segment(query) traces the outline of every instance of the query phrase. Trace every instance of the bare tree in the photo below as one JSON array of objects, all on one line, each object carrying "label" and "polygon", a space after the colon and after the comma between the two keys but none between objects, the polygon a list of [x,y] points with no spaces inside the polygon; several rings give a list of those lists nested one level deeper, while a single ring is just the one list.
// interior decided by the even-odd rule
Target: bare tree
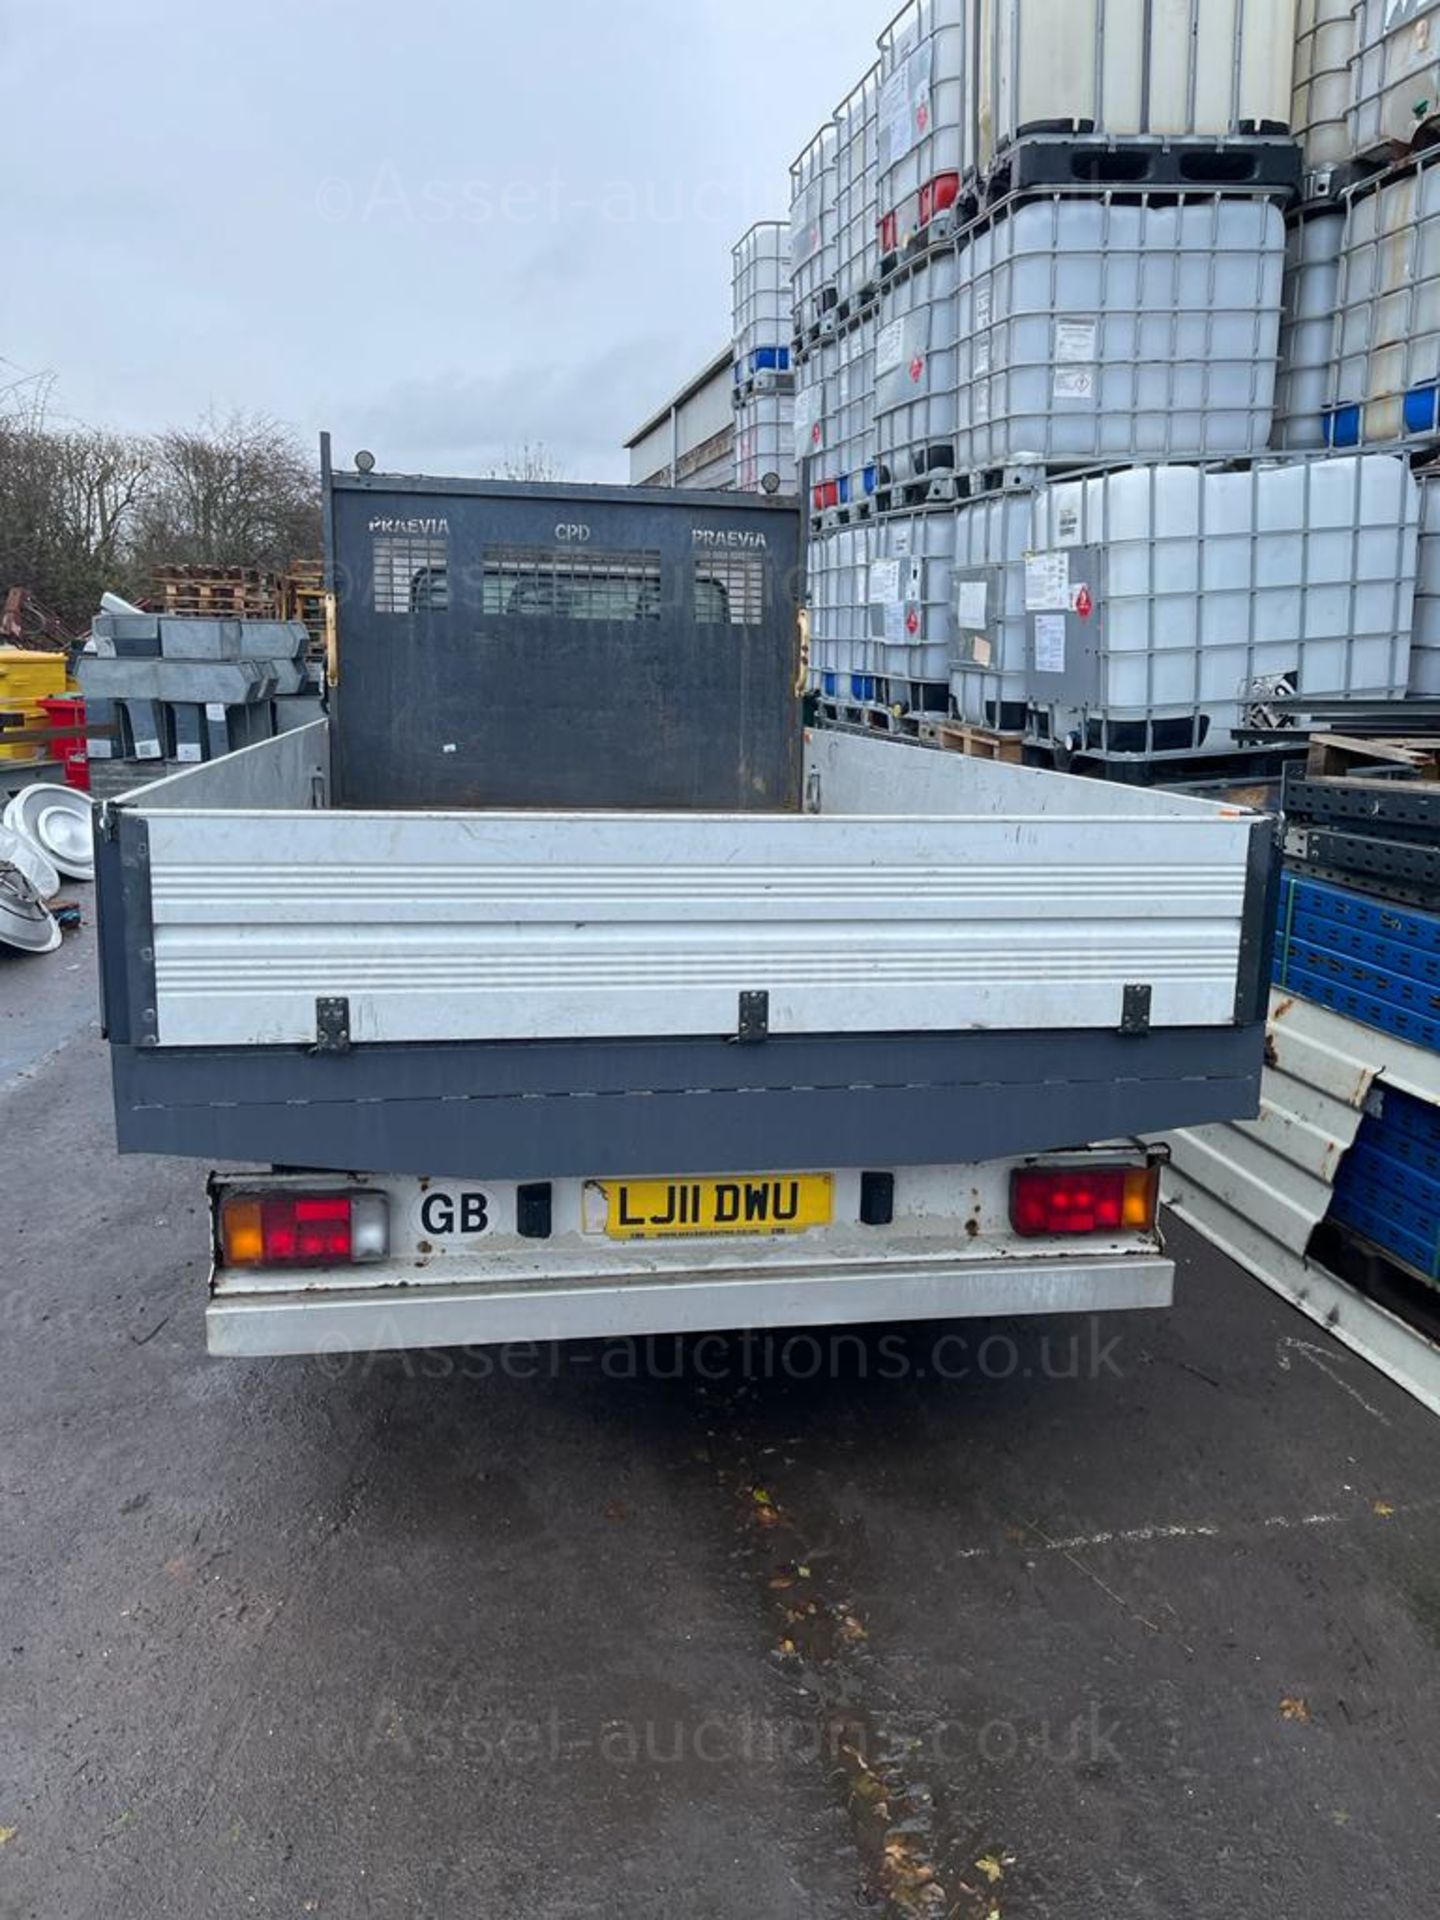
[{"label": "bare tree", "polygon": [[491,476],[513,481],[540,482],[554,482],[566,478],[566,466],[541,442],[524,442],[517,448],[508,449]]},{"label": "bare tree", "polygon": [[152,475],[139,517],[138,554],[146,564],[187,563],[285,569],[294,559],[318,554],[321,545],[318,477],[314,462],[291,429],[266,416],[235,413],[227,417],[207,416],[194,430],[171,429],[155,437]]}]

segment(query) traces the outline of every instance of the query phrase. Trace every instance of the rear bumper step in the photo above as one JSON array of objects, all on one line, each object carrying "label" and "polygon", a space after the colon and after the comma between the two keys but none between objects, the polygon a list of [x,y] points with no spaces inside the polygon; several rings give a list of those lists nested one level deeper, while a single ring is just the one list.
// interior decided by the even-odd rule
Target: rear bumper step
[{"label": "rear bumper step", "polygon": [[482,1283],[367,1289],[339,1284],[347,1276],[307,1275],[306,1286],[291,1292],[215,1293],[207,1312],[207,1343],[211,1354],[239,1357],[334,1354],[355,1355],[402,1349],[500,1345],[511,1343],[1008,1316],[1166,1308],[1172,1303],[1174,1262],[1155,1253],[1097,1258],[1016,1258],[885,1265],[846,1274],[827,1268],[781,1274],[738,1268],[689,1277]]}]

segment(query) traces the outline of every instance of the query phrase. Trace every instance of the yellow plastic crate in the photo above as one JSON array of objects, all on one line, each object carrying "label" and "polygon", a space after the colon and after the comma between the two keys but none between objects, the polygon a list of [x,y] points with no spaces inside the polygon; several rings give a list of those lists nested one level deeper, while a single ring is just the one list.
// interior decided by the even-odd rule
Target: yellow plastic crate
[{"label": "yellow plastic crate", "polygon": [[[23,715],[22,726],[28,729],[45,725],[47,717],[38,702],[43,698],[64,694],[66,690],[66,660],[64,654],[35,652],[16,648],[0,648],[0,713]],[[7,729],[0,729],[0,760],[29,761],[46,758],[43,749],[33,744],[5,744]]]}]

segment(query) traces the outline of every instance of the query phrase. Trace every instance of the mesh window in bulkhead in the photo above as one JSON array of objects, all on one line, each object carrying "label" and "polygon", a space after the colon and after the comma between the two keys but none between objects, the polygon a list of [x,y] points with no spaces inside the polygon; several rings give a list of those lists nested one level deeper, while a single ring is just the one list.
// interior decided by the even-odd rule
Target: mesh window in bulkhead
[{"label": "mesh window in bulkhead", "polygon": [[727,553],[714,553],[696,558],[694,565],[695,613],[696,623],[759,626],[765,624],[766,562],[761,556]]},{"label": "mesh window in bulkhead", "polygon": [[377,534],[374,538],[374,596],[376,614],[405,614],[421,611],[446,611],[449,605],[448,544],[445,538],[400,534]]},{"label": "mesh window in bulkhead", "polygon": [[481,614],[585,622],[626,623],[659,619],[661,609],[661,562],[658,550],[603,550],[584,547],[544,547],[511,545],[486,548],[483,559]]}]

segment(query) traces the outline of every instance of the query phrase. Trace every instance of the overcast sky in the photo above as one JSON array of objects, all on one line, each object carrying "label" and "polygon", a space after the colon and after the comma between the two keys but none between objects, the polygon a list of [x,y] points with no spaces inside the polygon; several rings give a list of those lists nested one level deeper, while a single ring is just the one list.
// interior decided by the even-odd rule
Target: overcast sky
[{"label": "overcast sky", "polygon": [[838,0],[786,10],[762,0],[0,0],[0,77],[5,105],[0,185],[0,360],[56,376],[56,408],[77,419],[139,430],[189,422],[209,407],[261,409],[294,423],[307,437],[330,426],[340,458],[368,444],[384,468],[465,473],[525,439],[545,441],[575,479],[627,477],[619,443],[729,336],[729,247],[754,218],[786,216],[789,161],[874,57],[874,39],[894,9],[883,0]]}]

